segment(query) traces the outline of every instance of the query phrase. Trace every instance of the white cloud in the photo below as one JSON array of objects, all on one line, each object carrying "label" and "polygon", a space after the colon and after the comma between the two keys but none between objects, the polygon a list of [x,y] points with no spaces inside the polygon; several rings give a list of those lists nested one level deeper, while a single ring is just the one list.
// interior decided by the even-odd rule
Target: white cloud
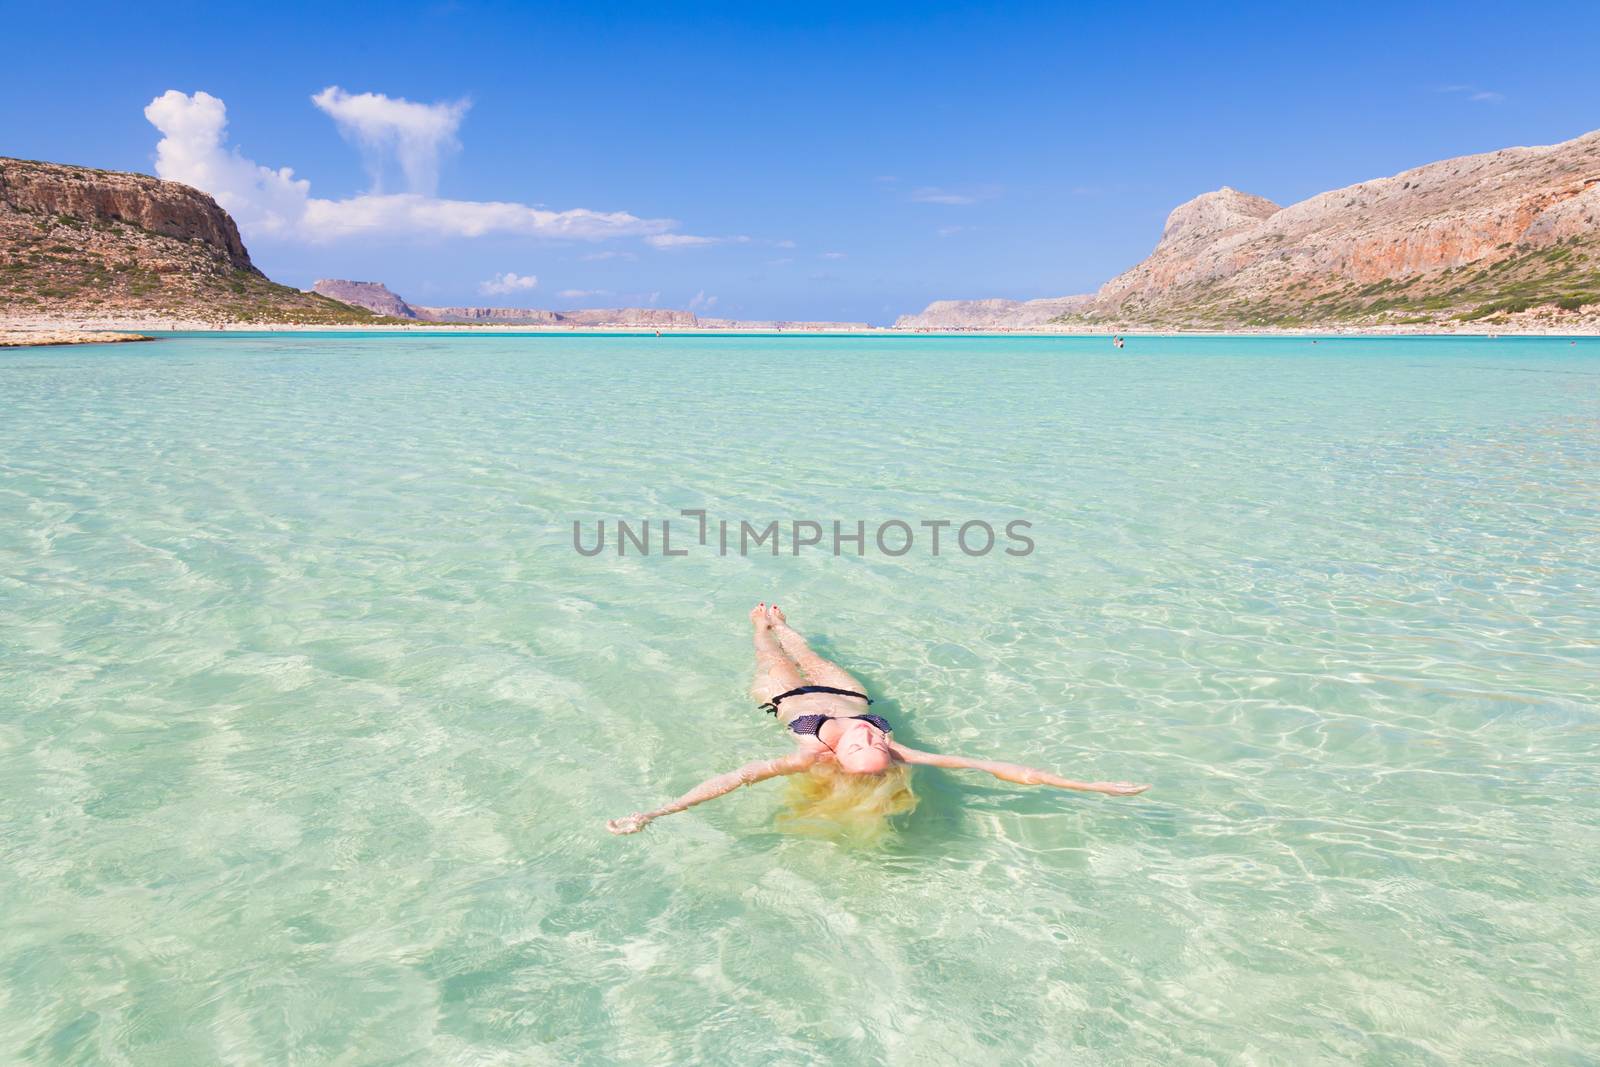
[{"label": "white cloud", "polygon": [[820,254],[820,258],[831,260],[842,260],[847,258],[847,253],[829,251]]},{"label": "white cloud", "polygon": [[[643,219],[626,212],[600,212],[583,209],[555,211],[512,202],[448,200],[417,192],[387,194],[374,191],[339,200],[311,197],[309,181],[295,178],[290,168],[272,169],[255,163],[225,145],[226,115],[223,101],[202,91],[189,95],[171,89],[145,107],[145,117],[164,135],[157,147],[156,172],[161,178],[182,182],[211,194],[235,219],[247,238],[266,236],[317,243],[360,235],[463,237],[503,234],[578,240],[588,240],[664,234],[677,224],[671,219]],[[413,138],[419,146],[427,139],[419,132]],[[427,170],[424,160],[418,173],[425,179]],[[369,127],[379,129],[379,119],[370,119]]]},{"label": "white cloud", "polygon": [[779,240],[774,242],[774,247],[785,249],[792,249],[796,247],[796,241],[786,239],[784,240]]},{"label": "white cloud", "polygon": [[405,176],[407,191],[429,195],[436,193],[440,154],[460,147],[454,136],[471,102],[465,100],[427,105],[376,93],[351,94],[337,86],[331,86],[311,97],[313,104],[334,119],[342,135],[358,144],[366,158],[374,192],[381,191],[384,168],[391,154]]},{"label": "white cloud", "polygon": [[144,110],[145,117],[164,135],[156,150],[156,172],[160,177],[179,181],[211,194],[234,218],[243,230],[276,235],[295,230],[304,214],[310,182],[294,178],[291,168],[275,170],[259,165],[222,146],[227,121],[223,101],[202,91],[188,96],[174,89],[154,99]]},{"label": "white cloud", "polygon": [[531,290],[538,286],[538,277],[530,275],[524,276],[509,272],[495,275],[491,280],[480,283],[479,288],[483,294],[501,295]]},{"label": "white cloud", "polygon": [[708,296],[702,288],[688,303],[689,309],[695,311],[707,311],[716,305],[718,298],[714,295]]},{"label": "white cloud", "polygon": [[744,235],[717,237],[670,233],[662,233],[644,237],[645,242],[659,249],[666,250],[734,243],[741,244],[750,242],[750,238]]},{"label": "white cloud", "polygon": [[557,295],[561,298],[571,300],[599,296],[609,296],[614,295],[613,291],[601,289],[590,290],[578,289],[564,289]]},{"label": "white cloud", "polygon": [[556,212],[511,202],[463,201],[425,197],[415,194],[368,194],[337,201],[308,199],[303,228],[308,240],[318,241],[370,233],[393,234],[409,233],[449,237],[478,237],[493,233],[580,240],[633,236],[653,232],[673,223],[669,220],[644,220],[624,212],[597,212],[581,209]]}]

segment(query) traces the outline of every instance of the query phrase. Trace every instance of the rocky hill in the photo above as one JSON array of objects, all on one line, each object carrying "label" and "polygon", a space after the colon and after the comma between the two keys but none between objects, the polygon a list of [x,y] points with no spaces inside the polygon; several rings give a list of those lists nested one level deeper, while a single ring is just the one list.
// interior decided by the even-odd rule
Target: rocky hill
[{"label": "rocky hill", "polygon": [[[1516,148],[1447,160],[1318,195],[1287,207],[1227,187],[1201,195],[1174,210],[1152,255],[1102,286],[1097,293],[1052,320],[1060,327],[1106,329],[1155,328],[1487,326],[1586,326],[1600,319],[1600,130],[1554,146]],[[941,301],[924,314],[952,305]]]},{"label": "rocky hill", "polygon": [[271,282],[253,265],[232,219],[209,196],[187,186],[142,175],[0,157],[0,318],[86,319],[158,317],[223,323],[252,321],[353,323],[374,321],[372,313]]},{"label": "rocky hill", "polygon": [[409,304],[382,283],[325,279],[315,282],[313,292],[376,312],[420,322],[463,324],[522,325],[582,327],[655,327],[744,330],[819,329],[859,330],[871,328],[865,323],[833,322],[745,321],[717,318],[700,318],[691,311],[659,308],[627,308],[556,310],[490,307],[439,307]]},{"label": "rocky hill", "polygon": [[329,279],[319,279],[314,284],[311,292],[348,305],[369,310],[378,315],[402,319],[416,319],[418,315],[413,307],[387,288],[383,283]]}]

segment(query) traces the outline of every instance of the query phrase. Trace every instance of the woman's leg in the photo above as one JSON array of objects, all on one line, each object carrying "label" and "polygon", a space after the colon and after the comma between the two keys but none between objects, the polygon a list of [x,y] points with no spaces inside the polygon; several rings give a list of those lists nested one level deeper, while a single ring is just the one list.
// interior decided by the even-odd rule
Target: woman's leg
[{"label": "woman's leg", "polygon": [[[788,656],[775,638],[767,614],[766,604],[762,603],[751,611],[755,652],[755,674],[751,692],[758,702],[765,703],[777,695],[799,687],[805,684],[798,667]],[[786,712],[781,703],[778,708],[778,717],[786,726],[793,713]]]},{"label": "woman's leg", "polygon": [[768,613],[773,633],[781,643],[783,649],[799,665],[809,683],[847,690],[864,694],[865,690],[861,683],[841,667],[815,653],[800,634],[788,625],[786,618],[777,606],[773,605]]}]

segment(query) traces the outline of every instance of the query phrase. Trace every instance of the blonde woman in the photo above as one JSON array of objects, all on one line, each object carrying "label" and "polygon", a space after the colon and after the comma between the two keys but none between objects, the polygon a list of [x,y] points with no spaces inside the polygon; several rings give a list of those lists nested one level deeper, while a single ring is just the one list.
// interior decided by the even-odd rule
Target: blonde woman
[{"label": "blonde woman", "polygon": [[805,774],[812,779],[799,790],[814,814],[845,814],[853,809],[875,818],[908,810],[916,804],[908,784],[908,767],[919,764],[951,769],[981,770],[1005,781],[1125,797],[1144,792],[1150,786],[1118,782],[1082,783],[1019,765],[924,752],[895,743],[890,722],[866,711],[871,702],[859,680],[813,651],[778,607],[759,603],[751,612],[756,664],[752,691],[763,709],[773,714],[789,729],[797,748],[792,754],[754,762],[705,781],[682,796],[650,812],[638,812],[606,823],[613,834],[636,833],[652,821],[771,777]]}]

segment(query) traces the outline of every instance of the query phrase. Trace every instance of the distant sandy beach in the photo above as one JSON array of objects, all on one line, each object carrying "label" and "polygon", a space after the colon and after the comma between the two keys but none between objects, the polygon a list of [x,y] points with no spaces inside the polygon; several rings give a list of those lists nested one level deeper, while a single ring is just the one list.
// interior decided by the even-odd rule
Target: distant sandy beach
[{"label": "distant sandy beach", "polygon": [[0,318],[0,346],[88,343],[151,339],[144,336],[127,336],[128,332],[280,332],[335,333],[362,332],[427,333],[542,334],[703,335],[778,334],[803,336],[952,337],[1014,336],[1057,337],[1100,337],[1121,336],[1178,337],[1276,336],[1291,337],[1473,336],[1581,337],[1600,336],[1600,320],[1589,319],[1571,324],[1484,329],[1480,324],[1464,324],[1462,329],[1444,329],[1438,323],[1350,328],[1240,328],[1213,331],[1201,330],[1140,329],[1136,327],[993,329],[908,329],[889,327],[814,329],[801,328],[645,326],[582,326],[427,322],[362,324],[218,323],[189,318],[74,317],[69,319],[36,316]]}]

